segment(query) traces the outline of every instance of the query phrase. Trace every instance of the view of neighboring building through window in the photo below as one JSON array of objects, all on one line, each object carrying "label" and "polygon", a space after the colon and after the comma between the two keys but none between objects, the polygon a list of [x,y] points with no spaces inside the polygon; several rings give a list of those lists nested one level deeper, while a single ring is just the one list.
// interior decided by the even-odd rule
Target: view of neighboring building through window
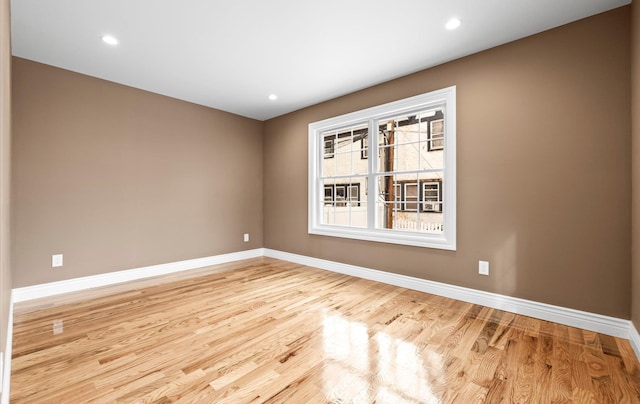
[{"label": "view of neighboring building through window", "polygon": [[312,124],[309,129],[310,162],[309,183],[309,233],[451,249],[455,249],[455,87],[446,89]]}]

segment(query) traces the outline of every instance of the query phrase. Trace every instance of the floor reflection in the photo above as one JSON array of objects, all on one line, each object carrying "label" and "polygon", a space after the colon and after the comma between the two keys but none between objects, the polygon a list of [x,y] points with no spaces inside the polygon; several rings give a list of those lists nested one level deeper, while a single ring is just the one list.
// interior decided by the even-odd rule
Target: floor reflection
[{"label": "floor reflection", "polygon": [[58,335],[63,333],[63,320],[54,320],[52,324],[53,334],[54,335]]},{"label": "floor reflection", "polygon": [[327,399],[336,403],[369,403],[373,402],[388,403],[437,403],[442,402],[431,390],[429,381],[442,379],[443,360],[439,354],[426,350],[421,353],[414,344],[393,337],[383,332],[376,332],[370,336],[366,325],[356,321],[351,321],[340,315],[325,312],[323,319],[323,341],[325,360],[323,372],[323,386]]}]

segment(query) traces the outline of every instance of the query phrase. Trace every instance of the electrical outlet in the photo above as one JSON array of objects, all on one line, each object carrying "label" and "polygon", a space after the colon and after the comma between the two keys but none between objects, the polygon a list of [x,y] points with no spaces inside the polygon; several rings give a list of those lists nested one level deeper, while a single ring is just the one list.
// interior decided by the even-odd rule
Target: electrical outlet
[{"label": "electrical outlet", "polygon": [[244,242],[249,242],[249,233],[245,233],[244,236]]},{"label": "electrical outlet", "polygon": [[52,267],[62,267],[63,265],[63,254],[54,254],[56,255],[52,255]]},{"label": "electrical outlet", "polygon": [[4,379],[3,380],[4,361],[4,355],[1,351],[0,354],[0,394],[2,391],[2,387]]},{"label": "electrical outlet", "polygon": [[478,268],[478,273],[482,275],[489,275],[489,262],[487,261],[479,261]]}]

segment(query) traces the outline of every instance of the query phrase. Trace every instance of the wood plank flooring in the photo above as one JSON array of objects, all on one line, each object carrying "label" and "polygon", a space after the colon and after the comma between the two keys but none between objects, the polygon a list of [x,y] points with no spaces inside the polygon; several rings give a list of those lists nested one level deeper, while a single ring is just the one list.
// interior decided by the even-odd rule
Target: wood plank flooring
[{"label": "wood plank flooring", "polygon": [[475,305],[268,258],[258,258],[238,264],[215,267],[196,273],[198,277],[156,279],[15,306],[11,389],[11,403],[251,403],[553,403],[640,403],[640,367],[629,341]]}]

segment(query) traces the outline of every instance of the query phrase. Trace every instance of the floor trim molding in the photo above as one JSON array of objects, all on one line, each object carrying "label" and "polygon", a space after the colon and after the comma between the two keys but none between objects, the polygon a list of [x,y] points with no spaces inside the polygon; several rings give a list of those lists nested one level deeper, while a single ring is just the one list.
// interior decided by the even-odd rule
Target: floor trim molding
[{"label": "floor trim molding", "polygon": [[[631,340],[636,353],[640,359],[639,351],[635,345],[640,348],[640,337],[630,321],[568,308],[472,289],[367,268],[275,250],[264,249],[265,256],[279,259],[388,284],[442,296],[536,318]],[[631,332],[634,331],[638,339],[634,345]]]},{"label": "floor trim molding", "polygon": [[7,326],[6,346],[4,352],[4,369],[2,369],[2,380],[0,380],[2,384],[2,390],[0,404],[8,404],[10,395],[10,384],[11,366],[12,350],[13,328],[13,319],[14,297],[13,293],[11,293]]},{"label": "floor trim molding", "polygon": [[640,335],[637,328],[635,326],[632,321],[629,321],[629,340],[634,351],[639,360],[640,360]]},{"label": "floor trim molding", "polygon": [[72,292],[121,283],[146,278],[226,263],[263,256],[264,252],[262,248],[201,258],[187,260],[132,269],[48,283],[13,289],[13,297],[15,303]]}]

